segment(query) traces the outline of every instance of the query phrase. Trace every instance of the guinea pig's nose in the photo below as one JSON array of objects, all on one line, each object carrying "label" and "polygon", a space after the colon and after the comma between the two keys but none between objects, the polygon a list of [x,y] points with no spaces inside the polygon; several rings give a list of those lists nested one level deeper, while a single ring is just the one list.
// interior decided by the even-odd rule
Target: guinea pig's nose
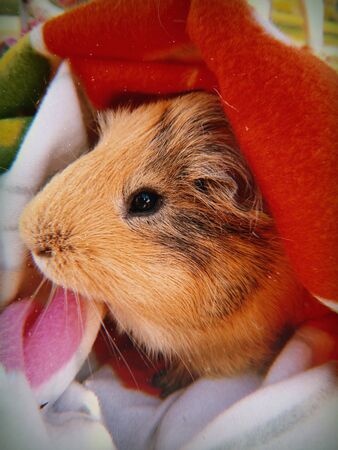
[{"label": "guinea pig's nose", "polygon": [[59,254],[64,252],[70,249],[70,247],[66,236],[59,230],[55,230],[51,232],[50,231],[45,234],[41,234],[37,233],[35,237],[35,241],[31,249],[34,255],[41,258],[48,259],[55,257]]},{"label": "guinea pig's nose", "polygon": [[41,257],[50,258],[53,256],[53,252],[51,248],[48,246],[44,246],[46,247],[41,247],[37,248],[34,252],[37,256]]}]

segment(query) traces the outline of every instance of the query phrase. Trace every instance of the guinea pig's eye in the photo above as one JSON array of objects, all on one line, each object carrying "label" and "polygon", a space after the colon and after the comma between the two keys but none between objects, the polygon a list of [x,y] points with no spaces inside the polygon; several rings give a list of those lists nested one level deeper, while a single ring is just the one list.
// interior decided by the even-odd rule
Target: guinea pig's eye
[{"label": "guinea pig's eye", "polygon": [[155,213],[162,206],[163,200],[161,196],[157,193],[153,191],[149,190],[144,190],[132,195],[130,200],[129,205],[128,213],[132,215],[147,215]]},{"label": "guinea pig's eye", "polygon": [[207,185],[205,180],[201,178],[202,179],[196,179],[194,182],[194,183],[196,187],[199,191],[206,192],[208,190]]}]

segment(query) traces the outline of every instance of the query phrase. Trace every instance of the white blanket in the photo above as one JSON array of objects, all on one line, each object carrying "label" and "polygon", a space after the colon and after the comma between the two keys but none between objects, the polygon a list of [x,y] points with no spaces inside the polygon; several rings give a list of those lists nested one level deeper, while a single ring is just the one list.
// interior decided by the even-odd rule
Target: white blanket
[{"label": "white blanket", "polygon": [[[84,450],[113,449],[125,450],[232,449],[254,449],[337,450],[338,436],[337,422],[338,412],[338,390],[337,363],[332,362],[306,370],[308,359],[301,356],[311,354],[311,349],[301,337],[295,336],[276,360],[264,380],[253,374],[230,379],[212,380],[200,379],[186,389],[174,393],[164,400],[124,387],[109,367],[102,368],[82,384],[73,382],[57,401],[40,410],[24,377],[19,373],[7,374],[0,372],[0,412],[1,416],[0,435],[3,450],[32,449],[37,450],[80,449]],[[291,376],[291,372],[300,372]]]}]

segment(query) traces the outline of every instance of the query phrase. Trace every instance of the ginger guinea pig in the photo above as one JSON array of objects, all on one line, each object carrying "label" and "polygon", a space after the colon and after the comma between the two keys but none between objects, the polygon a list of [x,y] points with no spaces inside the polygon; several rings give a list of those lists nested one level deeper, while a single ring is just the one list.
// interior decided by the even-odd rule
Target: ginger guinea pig
[{"label": "ginger guinea pig", "polygon": [[60,285],[80,293],[92,301],[106,302],[120,329],[129,334],[151,354],[162,353],[173,365],[176,379],[183,384],[192,376],[227,376],[254,368],[262,368],[271,357],[283,332],[293,321],[293,313],[301,296],[301,289],[294,280],[271,218],[263,211],[261,195],[241,154],[216,96],[199,92],[140,106],[133,110],[126,108],[107,112],[100,118],[101,136],[95,148],[55,176],[24,210],[20,223],[21,236],[31,252],[36,263],[46,277]]}]

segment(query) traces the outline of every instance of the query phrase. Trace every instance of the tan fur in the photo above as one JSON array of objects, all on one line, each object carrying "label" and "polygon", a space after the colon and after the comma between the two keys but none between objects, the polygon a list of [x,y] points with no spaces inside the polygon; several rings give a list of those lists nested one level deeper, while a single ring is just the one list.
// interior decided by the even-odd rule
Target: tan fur
[{"label": "tan fur", "polygon": [[[102,136],[94,150],[79,159],[53,178],[25,209],[20,224],[22,237],[43,273],[56,283],[79,292],[91,299],[107,303],[120,328],[128,332],[151,353],[161,352],[173,361],[180,360],[192,375],[231,375],[240,371],[262,367],[275,351],[277,342],[285,327],[292,322],[293,313],[301,296],[301,290],[294,280],[270,218],[262,210],[262,201],[251,175],[237,149],[236,143],[216,97],[201,92],[142,106],[132,111],[126,109],[108,113],[101,118]],[[145,217],[128,217],[128,202],[132,193],[146,187],[158,191],[164,198],[163,206],[155,214]],[[194,183],[198,178],[205,181],[205,190],[199,190]]]}]

